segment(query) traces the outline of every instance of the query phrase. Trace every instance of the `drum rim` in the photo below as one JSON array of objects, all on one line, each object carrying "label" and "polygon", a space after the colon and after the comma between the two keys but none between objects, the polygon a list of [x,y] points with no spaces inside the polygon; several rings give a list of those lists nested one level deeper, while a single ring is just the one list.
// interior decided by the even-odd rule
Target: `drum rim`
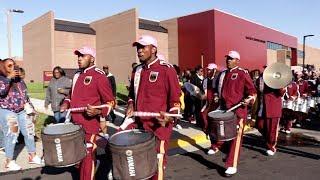
[{"label": "drum rim", "polygon": [[208,117],[214,119],[213,117],[209,116],[210,113],[217,112],[222,112],[223,114],[226,113],[230,114],[230,117],[234,117],[236,114],[236,113],[232,111],[226,112],[226,110],[224,110],[218,109],[220,110],[215,110],[211,111],[208,113]]},{"label": "drum rim", "polygon": [[[80,125],[72,123],[58,123],[56,124],[50,124],[43,128],[42,127],[41,133],[42,135],[51,136],[62,135],[66,135],[81,131],[82,130],[84,129],[80,126]],[[73,125],[79,127],[79,129],[75,131],[62,134],[48,134],[44,133],[44,130],[47,128],[55,126],[64,126],[66,125]]]},{"label": "drum rim", "polygon": [[[115,146],[122,147],[133,146],[138,144],[130,145],[126,145],[120,146],[122,145],[117,145],[111,142],[111,139],[115,136],[119,134],[120,134],[132,131],[142,132],[146,132],[151,134],[153,136],[149,139],[147,140],[154,139],[155,137],[155,136],[152,132],[140,129],[132,129],[128,130],[124,130],[116,133],[111,136],[108,141],[110,145],[111,144]],[[141,144],[143,143],[138,143]]]}]

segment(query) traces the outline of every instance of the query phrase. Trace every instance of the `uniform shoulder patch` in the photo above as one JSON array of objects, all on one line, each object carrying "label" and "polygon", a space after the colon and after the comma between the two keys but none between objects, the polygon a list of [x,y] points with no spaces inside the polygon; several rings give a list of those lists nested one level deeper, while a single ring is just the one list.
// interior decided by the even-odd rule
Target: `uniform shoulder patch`
[{"label": "uniform shoulder patch", "polygon": [[161,65],[169,67],[173,67],[173,65],[166,61],[162,60],[159,61],[160,65]]},{"label": "uniform shoulder patch", "polygon": [[95,68],[95,71],[101,74],[104,74],[105,76],[105,72],[102,70],[98,68]]}]

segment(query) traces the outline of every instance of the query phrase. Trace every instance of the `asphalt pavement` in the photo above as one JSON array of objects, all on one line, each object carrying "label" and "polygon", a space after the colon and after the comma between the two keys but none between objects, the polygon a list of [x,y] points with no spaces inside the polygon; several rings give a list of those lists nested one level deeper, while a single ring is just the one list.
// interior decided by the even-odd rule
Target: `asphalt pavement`
[{"label": "asphalt pavement", "polygon": [[[248,131],[245,135],[238,167],[238,173],[230,179],[249,180],[247,179],[260,180],[269,179],[274,180],[279,179],[294,179],[319,179],[320,175],[320,120],[316,119],[303,124],[303,128],[294,128],[289,136],[280,132],[278,140],[279,141],[277,154],[271,157],[266,155],[264,142],[259,133],[255,130]],[[182,122],[183,129],[181,130],[174,128],[170,144],[169,159],[165,175],[165,179],[189,180],[200,179],[225,179],[224,174],[224,164],[222,160],[224,156],[221,152],[210,156],[206,154],[207,149],[210,145],[210,143],[200,129],[186,122]],[[0,180],[14,179],[31,180],[52,180],[63,179],[65,180],[78,179],[79,175],[76,167],[60,168],[44,167],[34,166],[30,167],[25,159],[27,154],[26,148],[21,144],[15,152],[18,157],[17,162],[22,165],[24,169],[18,172],[3,172],[3,168],[1,165]],[[106,155],[99,156],[103,161],[98,171],[98,175],[97,179],[107,179],[106,170],[110,168]],[[112,135],[121,121],[125,110],[122,106],[115,110],[118,117],[114,124],[111,123],[108,132]],[[42,147],[41,140],[37,144],[37,149],[41,155]],[[4,155],[0,155],[0,161],[3,162]],[[38,105],[42,105],[42,101],[38,101]]]}]

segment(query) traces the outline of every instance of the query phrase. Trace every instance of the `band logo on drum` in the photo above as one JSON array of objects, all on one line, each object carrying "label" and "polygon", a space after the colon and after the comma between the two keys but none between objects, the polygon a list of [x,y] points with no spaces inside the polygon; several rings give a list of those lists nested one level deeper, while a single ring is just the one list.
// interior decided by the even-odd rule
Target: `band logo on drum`
[{"label": "band logo on drum", "polygon": [[128,168],[129,172],[129,176],[136,176],[135,166],[134,161],[133,154],[132,150],[127,150],[125,153],[127,157]]},{"label": "band logo on drum", "polygon": [[54,140],[56,149],[58,162],[63,162],[64,161],[63,158],[62,151],[61,142],[59,138],[55,138]]},{"label": "band logo on drum", "polygon": [[224,127],[225,128],[224,126],[224,122],[222,121],[219,122],[220,136],[224,137],[225,135]]}]

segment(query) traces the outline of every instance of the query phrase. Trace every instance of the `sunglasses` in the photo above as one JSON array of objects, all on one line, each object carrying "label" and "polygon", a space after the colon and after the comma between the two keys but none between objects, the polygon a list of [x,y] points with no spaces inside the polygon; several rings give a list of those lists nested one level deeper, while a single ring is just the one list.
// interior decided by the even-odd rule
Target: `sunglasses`
[{"label": "sunglasses", "polygon": [[226,60],[232,60],[235,59],[229,56],[226,56]]}]

